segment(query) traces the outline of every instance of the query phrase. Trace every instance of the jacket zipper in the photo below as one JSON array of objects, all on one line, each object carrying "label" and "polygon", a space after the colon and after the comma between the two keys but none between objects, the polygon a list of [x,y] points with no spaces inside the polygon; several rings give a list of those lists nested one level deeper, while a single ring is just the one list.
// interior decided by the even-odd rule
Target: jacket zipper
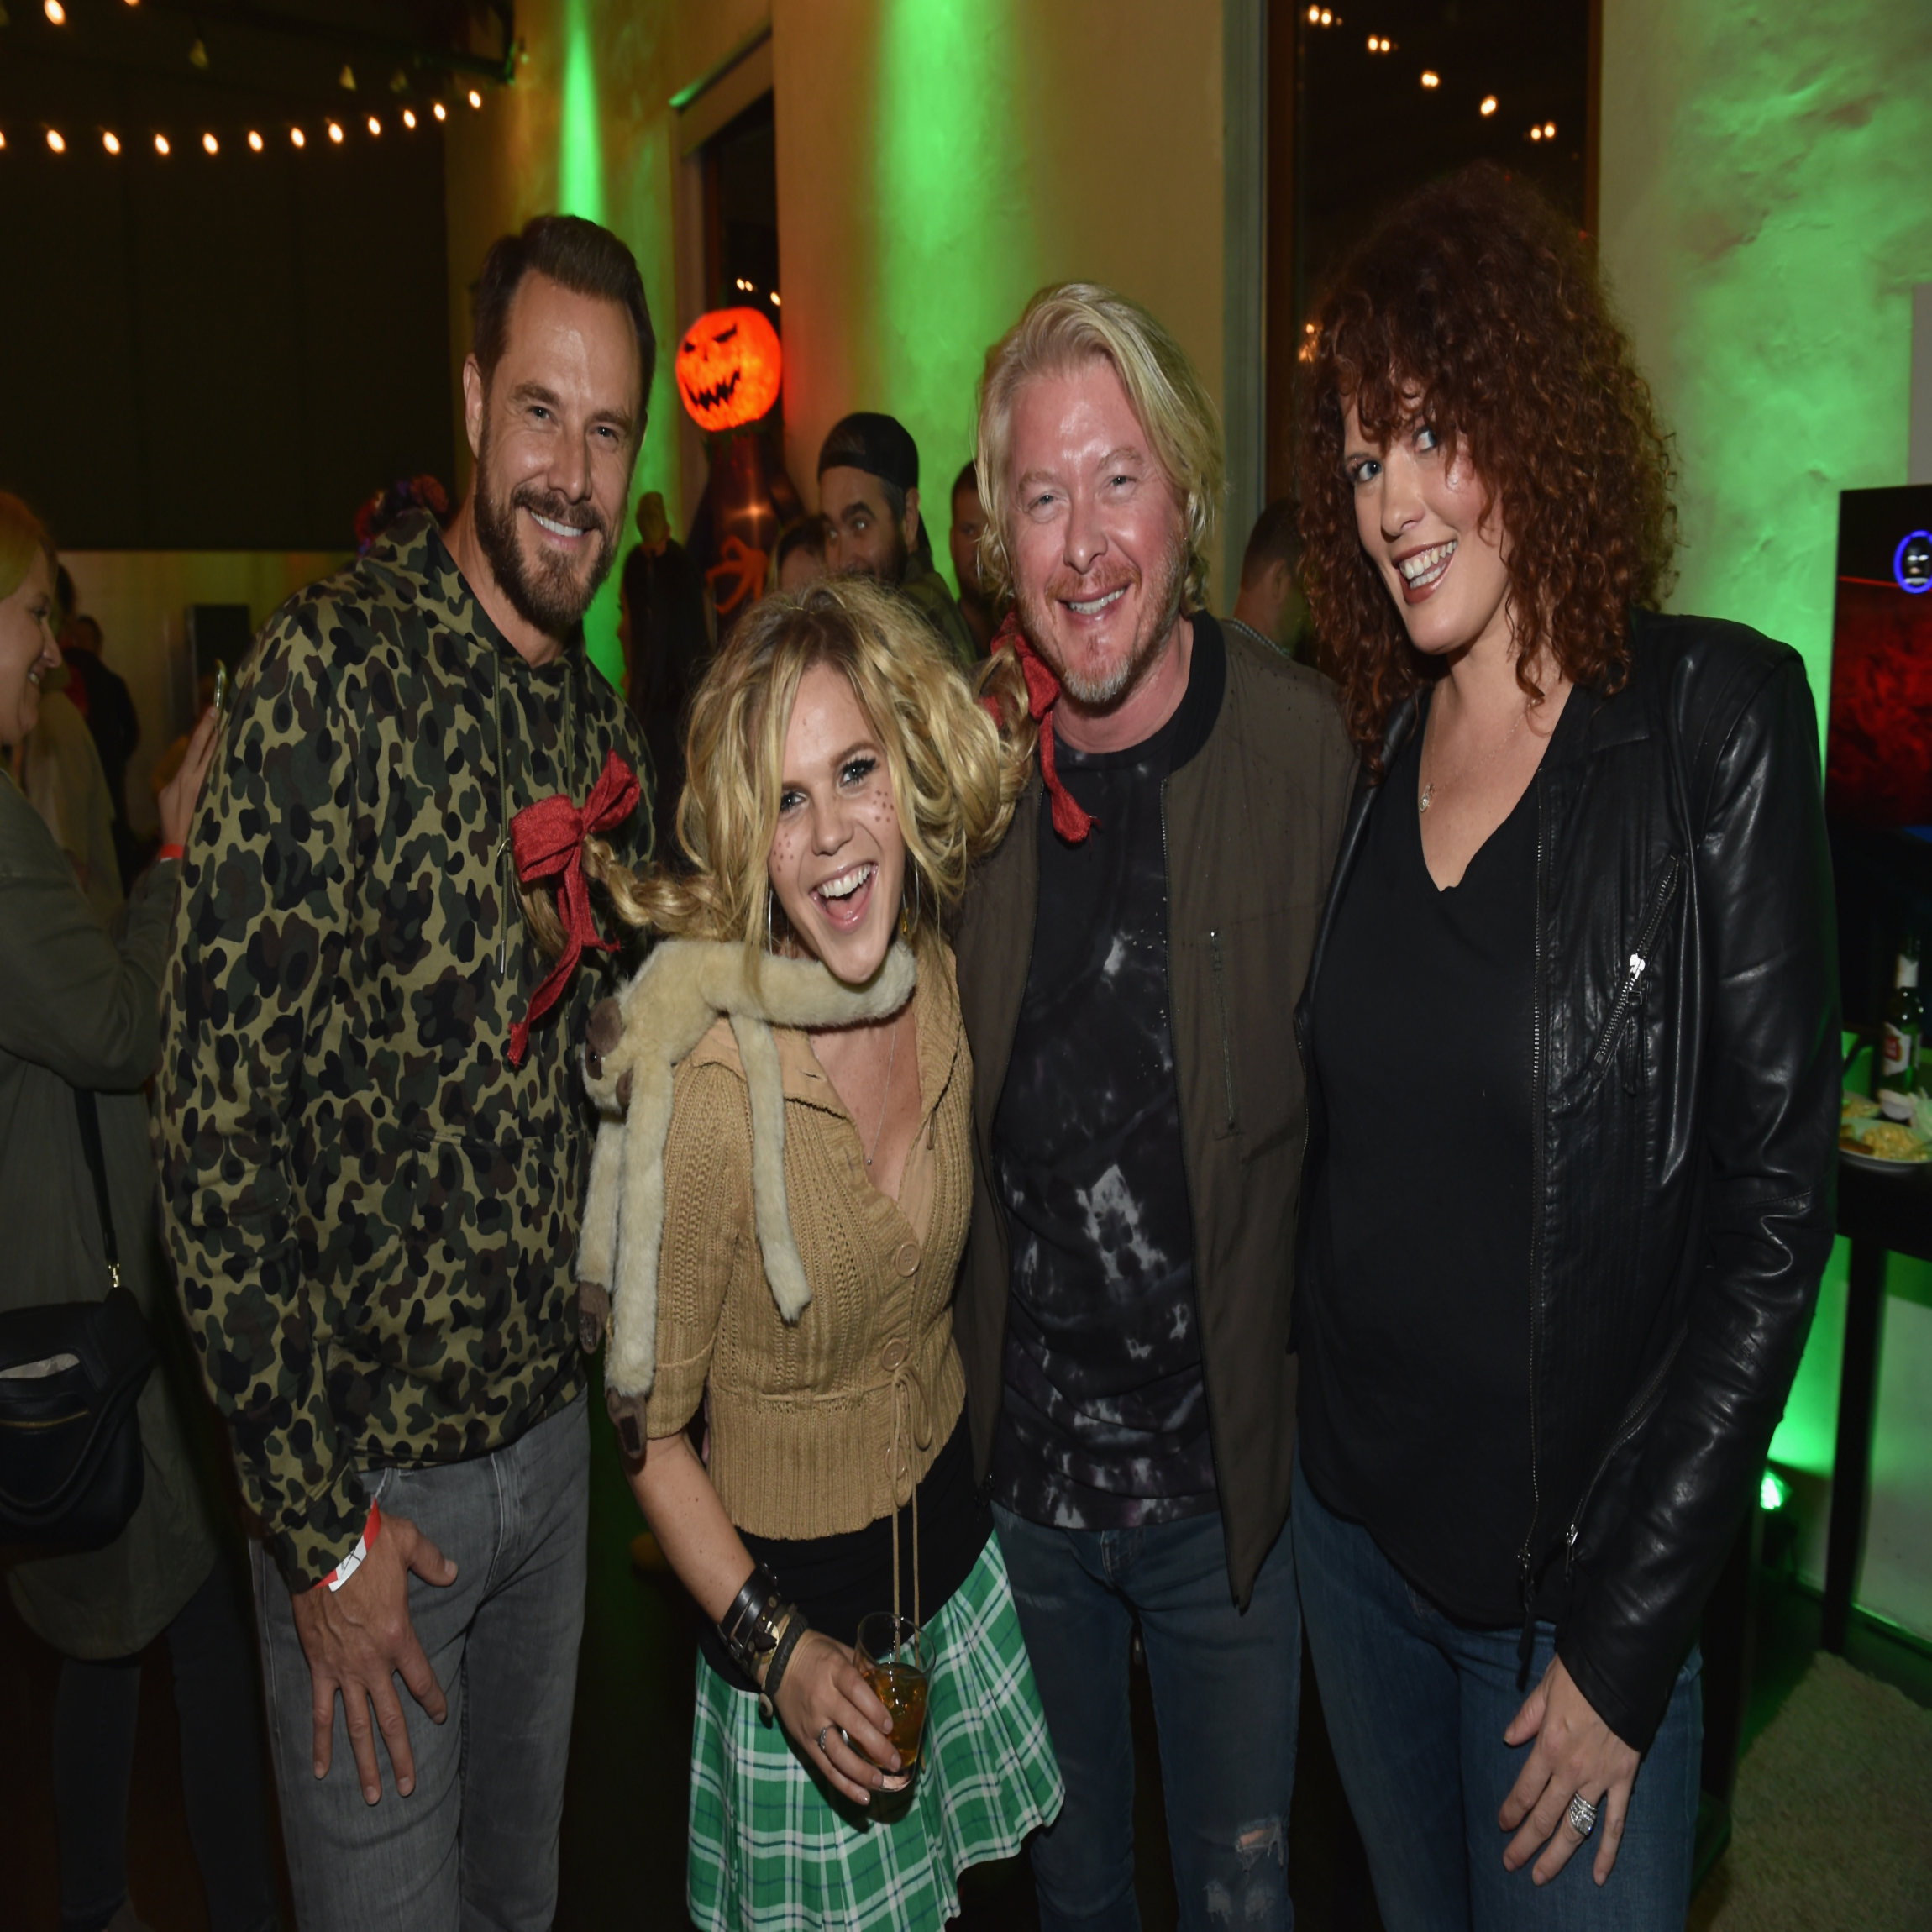
[{"label": "jacket zipper", "polygon": [[1667,859],[1635,950],[1630,955],[1626,974],[1604,1021],[1592,1055],[1593,1065],[1600,1071],[1614,1049],[1638,992],[1664,916],[1677,887],[1682,863],[1675,853]]},{"label": "jacket zipper", "polygon": [[1542,869],[1545,843],[1543,774],[1540,769],[1534,781],[1536,790],[1536,832],[1534,869],[1534,976],[1532,1008],[1532,1179],[1529,1261],[1530,1316],[1529,1388],[1530,1458],[1532,1512],[1517,1557],[1524,1620],[1519,1646],[1519,1683],[1525,1683],[1534,1642],[1532,1546],[1541,1509],[1536,1387],[1541,1337],[1539,1273],[1544,1172],[1545,1067],[1542,1020],[1545,999],[1545,957]]},{"label": "jacket zipper", "polygon": [[1236,1093],[1226,987],[1224,957],[1219,929],[1210,929],[1208,936],[1211,952],[1219,1015],[1223,1059],[1226,1126],[1231,1134],[1236,1126]]},{"label": "jacket zipper", "polygon": [[1661,1394],[1662,1385],[1688,1332],[1688,1322],[1680,1328],[1669,1349],[1626,1410],[1588,1482],[1565,1532],[1564,1572],[1566,1585],[1570,1580],[1575,1548],[1579,1539],[1581,1525],[1601,1479],[1620,1452],[1649,1420]]}]

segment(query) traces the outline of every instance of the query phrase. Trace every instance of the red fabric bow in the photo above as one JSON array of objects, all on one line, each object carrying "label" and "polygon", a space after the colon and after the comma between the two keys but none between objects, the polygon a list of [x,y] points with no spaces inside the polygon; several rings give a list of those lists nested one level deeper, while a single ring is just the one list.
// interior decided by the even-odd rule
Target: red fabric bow
[{"label": "red fabric bow", "polygon": [[637,808],[641,795],[637,776],[614,751],[607,751],[605,764],[581,811],[564,794],[554,795],[522,808],[511,822],[512,846],[517,876],[525,885],[561,875],[557,897],[565,932],[565,947],[528,1001],[525,1017],[512,1027],[507,1056],[512,1066],[520,1066],[527,1051],[530,1026],[558,1001],[585,948],[616,951],[617,942],[603,938],[596,931],[582,858],[584,840],[617,827]]},{"label": "red fabric bow", "polygon": [[[1010,613],[990,646],[992,654],[1010,644],[1019,660],[1026,682],[1030,716],[1039,724],[1037,753],[1042,782],[1049,798],[1053,827],[1058,835],[1068,844],[1082,844],[1097,822],[1074,797],[1057,774],[1053,711],[1063,688],[1058,675],[1026,638],[1016,612]],[[998,718],[998,706],[994,697],[987,694],[980,701]]]}]

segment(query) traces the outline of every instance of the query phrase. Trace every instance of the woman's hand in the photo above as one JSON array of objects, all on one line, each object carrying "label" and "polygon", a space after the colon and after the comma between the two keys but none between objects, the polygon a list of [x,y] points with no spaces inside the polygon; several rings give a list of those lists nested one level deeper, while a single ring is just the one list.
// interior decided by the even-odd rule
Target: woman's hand
[{"label": "woman's hand", "polygon": [[888,1736],[889,1714],[846,1651],[821,1633],[809,1631],[799,1641],[783,1676],[775,1704],[779,1717],[809,1763],[821,1769],[835,1788],[855,1803],[867,1804],[871,1791],[884,1788],[883,1765],[895,1772],[901,1762]]},{"label": "woman's hand", "polygon": [[1584,1840],[1567,1819],[1572,1798],[1578,1793],[1599,1807],[1593,1877],[1599,1887],[1605,1882],[1615,1862],[1640,1761],[1639,1755],[1610,1730],[1576,1685],[1560,1658],[1555,1658],[1505,1732],[1504,1741],[1513,1747],[1536,1739],[1530,1757],[1500,1810],[1499,1826],[1515,1835],[1504,1852],[1505,1868],[1515,1872],[1543,1848],[1531,1876],[1539,1886],[1555,1877]]},{"label": "woman's hand", "polygon": [[161,843],[186,845],[202,787],[213,759],[221,717],[212,706],[203,715],[190,738],[181,766],[158,795]]}]

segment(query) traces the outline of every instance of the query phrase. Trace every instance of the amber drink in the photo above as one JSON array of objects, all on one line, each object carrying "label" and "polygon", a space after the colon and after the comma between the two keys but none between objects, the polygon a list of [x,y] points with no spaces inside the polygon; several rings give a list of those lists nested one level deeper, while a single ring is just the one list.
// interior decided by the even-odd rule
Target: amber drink
[{"label": "amber drink", "polygon": [[869,1809],[872,1815],[885,1823],[903,1817],[911,1808],[921,1750],[929,1690],[924,1633],[907,1620],[879,1611],[861,1619],[853,1661],[889,1714],[889,1735],[901,1762],[899,1772],[886,1772],[884,1788],[874,1793]]}]

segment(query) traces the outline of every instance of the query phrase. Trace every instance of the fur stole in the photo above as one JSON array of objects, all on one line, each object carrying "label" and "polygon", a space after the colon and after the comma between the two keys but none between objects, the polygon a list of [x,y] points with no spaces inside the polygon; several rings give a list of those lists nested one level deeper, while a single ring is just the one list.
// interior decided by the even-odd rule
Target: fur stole
[{"label": "fur stole", "polygon": [[[753,1126],[753,1193],[755,1226],[768,1282],[782,1318],[795,1323],[811,1298],[789,1220],[784,1176],[784,1099],[774,1025],[810,1029],[883,1018],[902,1007],[916,985],[915,955],[904,942],[895,940],[874,980],[863,989],[846,986],[817,960],[764,957],[754,987],[740,943],[671,940],[659,944],[617,998],[624,1029],[619,1043],[604,1056],[601,1075],[585,1083],[602,1120],[596,1143],[578,1257],[580,1326],[588,1347],[607,1310],[610,1333],[605,1367],[607,1401],[622,1425],[627,1415],[638,1420],[654,1378],[657,1286],[664,1210],[664,1154],[671,1117],[674,1069],[693,1051],[721,1015],[729,1018],[747,1080]],[[627,1110],[617,1101],[617,1084],[627,1073],[632,1078]]]}]

